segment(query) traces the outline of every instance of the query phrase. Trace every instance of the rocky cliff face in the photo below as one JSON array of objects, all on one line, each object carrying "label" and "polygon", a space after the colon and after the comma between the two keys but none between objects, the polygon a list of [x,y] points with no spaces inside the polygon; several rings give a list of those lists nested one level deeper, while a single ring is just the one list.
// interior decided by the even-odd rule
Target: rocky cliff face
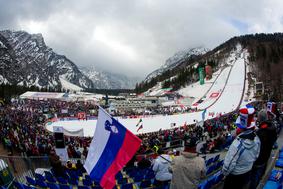
[{"label": "rocky cliff face", "polygon": [[200,56],[200,55],[204,54],[209,51],[208,49],[201,47],[196,47],[198,48],[193,48],[191,49],[178,52],[171,57],[167,59],[164,65],[163,65],[158,69],[154,71],[147,76],[144,81],[150,81],[151,79],[156,77],[161,74],[178,66],[187,60],[196,56]]},{"label": "rocky cliff face", "polygon": [[78,86],[82,88],[94,88],[92,81],[83,74],[82,74],[78,68],[73,62],[63,55],[58,55],[49,47],[45,43],[41,34],[32,34],[22,31],[12,31],[7,30],[3,31],[0,31],[0,83],[13,84],[29,86],[35,86],[48,88],[49,87],[58,89],[62,88],[61,79]]}]

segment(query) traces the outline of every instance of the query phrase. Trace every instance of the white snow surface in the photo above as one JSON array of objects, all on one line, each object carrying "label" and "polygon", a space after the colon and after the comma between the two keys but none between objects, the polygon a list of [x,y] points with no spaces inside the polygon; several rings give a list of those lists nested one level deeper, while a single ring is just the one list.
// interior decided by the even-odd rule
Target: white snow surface
[{"label": "white snow surface", "polygon": [[[196,106],[198,109],[204,109],[214,103],[217,99],[223,90],[223,89],[228,78],[229,72],[231,68],[230,66],[225,68],[224,68],[222,72],[220,74],[218,78],[214,83],[208,92],[206,96],[202,99],[203,101],[203,102]],[[218,93],[219,95],[217,97],[213,98],[209,97],[214,93]]]},{"label": "white snow surface", "polygon": [[0,84],[5,84],[9,83],[8,80],[1,75],[0,76]]},{"label": "white snow surface", "polygon": [[[220,97],[216,102],[215,104],[208,108],[208,112],[215,112],[224,114],[235,110],[241,103],[243,93],[244,89],[245,77],[245,56],[246,52],[245,51],[241,54],[241,58],[238,58],[235,63],[231,71],[230,76],[224,89]],[[206,116],[208,115],[207,113]]]},{"label": "white snow surface", "polygon": [[213,73],[212,78],[209,80],[205,80],[205,83],[202,85],[201,86],[199,81],[185,87],[178,90],[177,92],[183,96],[187,96],[197,98],[195,99],[200,99],[209,89],[214,81],[215,81],[217,77],[220,73],[220,70],[216,71],[218,72]]},{"label": "white snow surface", "polygon": [[[236,53],[231,53],[229,61],[231,62],[231,73],[227,79],[227,74],[222,74],[218,77],[217,81],[228,82],[224,86],[222,85],[222,93],[213,104],[207,103],[207,112],[205,116],[205,119],[213,118],[208,114],[212,111],[216,115],[220,113],[223,114],[230,112],[236,109],[242,102],[241,102],[244,89],[245,77],[245,63],[247,55],[247,51],[241,48],[237,48]],[[146,117],[142,118],[143,124],[143,129],[140,130],[139,133],[144,133],[157,131],[161,129],[171,129],[171,123],[176,123],[177,128],[178,127],[185,124],[183,123],[191,124],[195,122],[195,120],[201,121],[202,117],[202,111],[198,111],[200,112],[196,112],[174,115],[170,115],[166,116],[160,115]],[[53,126],[63,126],[67,130],[76,131],[82,128],[84,129],[84,136],[93,136],[96,126],[96,120],[89,120],[87,121],[60,121],[47,125],[47,129],[51,131],[53,130]],[[125,127],[135,134],[137,134],[137,130],[136,125],[140,118],[128,119],[124,119],[117,117],[118,121],[122,123]],[[206,90],[202,90],[203,93],[209,89],[207,87]],[[221,87],[216,87],[220,89]]]},{"label": "white snow surface", "polygon": [[0,48],[7,48],[4,44],[0,41]]},{"label": "white snow surface", "polygon": [[66,80],[61,77],[60,76],[60,81],[62,85],[62,88],[65,89],[73,91],[81,91],[84,90],[80,87],[74,84],[73,84]]}]

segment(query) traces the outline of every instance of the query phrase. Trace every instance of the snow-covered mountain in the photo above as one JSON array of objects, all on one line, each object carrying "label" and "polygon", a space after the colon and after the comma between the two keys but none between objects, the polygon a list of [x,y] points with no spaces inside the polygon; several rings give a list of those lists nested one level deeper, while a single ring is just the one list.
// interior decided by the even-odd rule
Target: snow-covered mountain
[{"label": "snow-covered mountain", "polygon": [[140,81],[141,79],[135,77],[131,77],[131,78],[124,75],[97,70],[94,66],[90,66],[92,67],[81,67],[79,68],[83,74],[85,74],[93,83],[96,89],[132,89],[134,88],[136,83]]},{"label": "snow-covered mountain", "polygon": [[158,69],[154,71],[147,76],[144,81],[149,81],[152,79],[168,70],[172,69],[181,64],[185,61],[195,56],[198,56],[204,54],[209,51],[208,49],[201,47],[197,47],[195,48],[190,48],[192,49],[177,52],[175,55],[171,57],[166,60],[164,65],[163,65]]},{"label": "snow-covered mountain", "polygon": [[59,89],[66,88],[69,86],[81,88],[93,88],[94,86],[91,80],[83,74],[73,62],[63,55],[56,54],[52,49],[45,44],[43,36],[40,34],[30,34],[24,31],[15,31],[5,30],[0,32],[0,83],[5,83],[29,86],[48,87]]},{"label": "snow-covered mountain", "polygon": [[[138,84],[135,90],[138,94],[146,95],[155,95],[159,96],[168,92],[175,92],[185,96],[196,97],[197,101],[201,92],[200,92],[207,83],[209,85],[214,82],[220,84],[215,79],[221,74],[231,74],[227,70],[233,62],[237,65],[238,60],[243,60],[246,64],[246,72],[245,93],[242,97],[248,102],[254,98],[259,99],[275,101],[282,101],[283,71],[283,33],[274,33],[266,34],[264,33],[258,34],[259,33],[240,36],[236,36],[223,43],[202,55],[186,60],[179,60],[177,54],[177,62],[184,62],[173,68],[170,71],[164,72],[156,77],[152,77],[149,81],[144,80]],[[204,68],[205,74],[206,76],[210,76],[213,78],[206,77],[203,85],[200,85],[200,79],[199,68]],[[259,90],[257,93],[255,87],[257,82],[262,82],[265,90]],[[232,56],[233,52],[237,51],[239,44],[245,53]],[[205,94],[204,97],[210,97],[210,95]],[[206,67],[207,64],[211,67]]]}]

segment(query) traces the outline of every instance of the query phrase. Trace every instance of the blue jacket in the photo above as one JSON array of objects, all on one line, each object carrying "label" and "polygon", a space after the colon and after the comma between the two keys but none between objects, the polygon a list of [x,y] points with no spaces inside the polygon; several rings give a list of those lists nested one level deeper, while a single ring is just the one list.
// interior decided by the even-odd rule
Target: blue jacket
[{"label": "blue jacket", "polygon": [[223,174],[226,176],[230,174],[234,175],[238,175],[246,173],[252,169],[253,164],[259,155],[260,151],[260,141],[258,137],[256,135],[254,131],[248,130],[243,132],[234,140],[229,149],[224,160],[223,170]]}]

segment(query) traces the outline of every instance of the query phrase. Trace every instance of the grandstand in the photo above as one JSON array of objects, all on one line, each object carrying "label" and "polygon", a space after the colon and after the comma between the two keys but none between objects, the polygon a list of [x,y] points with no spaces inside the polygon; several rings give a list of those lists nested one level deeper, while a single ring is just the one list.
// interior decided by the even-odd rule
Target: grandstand
[{"label": "grandstand", "polygon": [[[19,99],[16,98],[9,104],[0,107],[1,123],[0,134],[2,141],[0,148],[2,152],[0,164],[2,187],[23,189],[40,188],[60,189],[75,188],[85,189],[96,188],[101,188],[99,183],[91,179],[84,169],[76,164],[77,159],[84,163],[87,156],[90,144],[96,128],[98,112],[97,101],[89,102],[79,99],[83,96],[77,96],[77,100],[66,100],[67,96],[63,93],[58,94],[44,93],[24,93]],[[162,149],[176,156],[180,155],[180,151],[197,152],[205,159],[206,171],[206,178],[200,181],[198,189],[221,188],[223,183],[222,164],[227,149],[234,139],[235,129],[234,124],[239,106],[245,104],[244,100],[246,88],[246,64],[247,52],[239,46],[229,57],[230,64],[218,72],[219,74],[206,90],[202,90],[194,104],[196,109],[189,109],[184,112],[169,108],[159,107],[150,110],[155,113],[149,115],[133,112],[129,114],[125,112],[118,112],[113,116],[128,129],[142,140],[141,146],[134,157],[132,162],[128,163],[116,176],[115,187],[119,189],[158,188],[169,188],[170,184],[161,187],[157,185],[154,172],[150,166],[143,168],[136,165],[144,158],[153,162],[157,155],[155,149]],[[274,150],[272,156],[269,170],[273,169],[260,184],[266,188],[281,187],[282,164],[283,152]],[[53,153],[55,147],[54,126],[61,126],[65,130],[64,137],[68,159],[73,164],[68,164],[66,160],[54,160]],[[277,144],[283,146],[282,134],[280,134]],[[250,102],[256,107],[260,107],[262,103]],[[140,122],[143,126],[140,131],[137,127]],[[272,161],[278,157],[277,163]],[[56,170],[59,166],[60,171]]]}]

